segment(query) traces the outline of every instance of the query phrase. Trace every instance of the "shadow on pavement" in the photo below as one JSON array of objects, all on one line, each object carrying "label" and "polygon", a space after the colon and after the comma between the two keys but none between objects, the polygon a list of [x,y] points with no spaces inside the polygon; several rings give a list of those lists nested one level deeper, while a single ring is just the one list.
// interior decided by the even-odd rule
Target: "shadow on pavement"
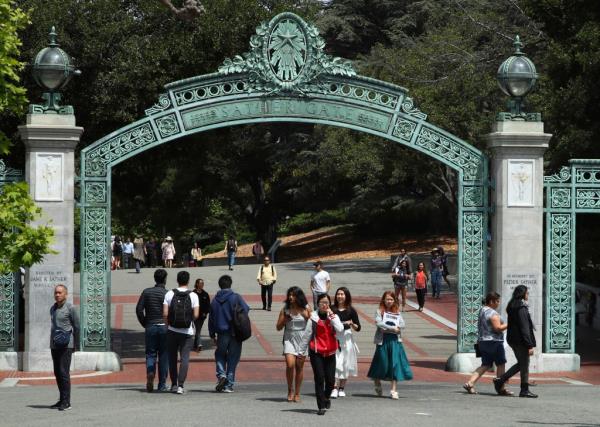
[{"label": "shadow on pavement", "polygon": [[[389,262],[380,260],[350,260],[348,261],[324,261],[324,269],[330,273],[346,272],[369,273],[389,273]],[[312,263],[300,263],[287,265],[288,269],[292,270],[312,272],[314,268]]]},{"label": "shadow on pavement", "polygon": [[428,336],[423,336],[420,338],[430,339],[449,340],[456,341],[456,336],[452,335],[426,335]]},{"label": "shadow on pavement", "polygon": [[281,398],[269,397],[266,397],[262,398],[256,398],[256,400],[263,401],[273,402],[278,403],[288,403],[287,398]]},{"label": "shadow on pavement", "polygon": [[307,409],[300,408],[296,409],[282,409],[281,412],[292,412],[304,414],[316,414],[317,412],[317,410],[313,409]]},{"label": "shadow on pavement", "polygon": [[28,405],[25,407],[35,409],[40,409],[57,410],[55,409],[50,407],[50,405]]},{"label": "shadow on pavement", "polygon": [[145,334],[143,330],[113,329],[111,334],[112,350],[118,354],[122,358],[130,358],[145,357]]}]

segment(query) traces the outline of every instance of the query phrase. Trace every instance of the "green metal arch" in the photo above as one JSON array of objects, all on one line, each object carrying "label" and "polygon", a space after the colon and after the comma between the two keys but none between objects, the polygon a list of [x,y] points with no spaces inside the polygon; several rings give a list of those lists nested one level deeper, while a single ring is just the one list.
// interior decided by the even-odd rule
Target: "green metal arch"
[{"label": "green metal arch", "polygon": [[129,158],[159,145],[201,132],[224,127],[256,123],[281,122],[298,122],[331,125],[373,134],[419,151],[449,166],[458,172],[459,188],[459,299],[458,352],[472,351],[477,331],[477,314],[486,286],[487,269],[488,159],[481,151],[457,137],[427,122],[427,115],[416,108],[406,89],[393,84],[357,75],[349,61],[324,54],[324,44],[316,28],[292,13],[283,13],[260,25],[250,42],[250,51],[241,56],[225,60],[217,73],[194,77],[168,84],[155,105],[147,110],[145,117],[106,136],[81,151],[81,288],[82,348],[88,350],[108,350],[110,346],[110,273],[109,265],[111,168]]}]

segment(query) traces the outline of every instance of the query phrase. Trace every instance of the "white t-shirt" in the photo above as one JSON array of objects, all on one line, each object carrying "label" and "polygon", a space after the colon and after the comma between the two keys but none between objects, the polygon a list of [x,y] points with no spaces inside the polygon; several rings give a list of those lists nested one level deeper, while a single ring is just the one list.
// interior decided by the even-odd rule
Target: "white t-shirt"
[{"label": "white t-shirt", "polygon": [[312,275],[311,280],[313,283],[313,287],[312,289],[313,293],[327,293],[327,281],[331,281],[329,273],[324,270],[320,270],[322,271],[317,272]]},{"label": "white t-shirt", "polygon": [[[194,322],[192,321],[189,328],[176,328],[168,325],[168,330],[179,333],[184,334],[191,335],[195,335],[195,329]],[[192,309],[200,306],[198,296],[195,292],[190,292],[190,294]],[[163,305],[170,306],[174,293],[172,289],[166,293],[164,298]],[[190,289],[186,287],[180,287],[176,288],[181,292],[190,291]]]}]

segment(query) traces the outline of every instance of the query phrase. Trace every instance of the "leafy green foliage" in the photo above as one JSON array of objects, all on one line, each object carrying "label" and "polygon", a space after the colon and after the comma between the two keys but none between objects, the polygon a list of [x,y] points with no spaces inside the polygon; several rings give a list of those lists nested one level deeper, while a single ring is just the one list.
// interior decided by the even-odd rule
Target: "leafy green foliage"
[{"label": "leafy green foliage", "polygon": [[17,271],[20,266],[28,267],[43,260],[45,254],[54,253],[50,247],[53,235],[53,228],[46,226],[30,227],[28,223],[39,218],[41,211],[29,197],[27,183],[16,183],[3,186],[0,193],[0,274],[4,274]]},{"label": "leafy green foliage", "polygon": [[[0,0],[0,115],[8,113],[11,114],[18,114],[23,112],[27,101],[25,88],[19,85],[20,80],[19,73],[23,68],[24,63],[18,59],[21,42],[18,36],[18,31],[26,27],[29,22],[27,14],[20,9],[15,7],[15,2],[11,0]],[[0,130],[0,154],[7,154],[11,143],[5,133]]]}]

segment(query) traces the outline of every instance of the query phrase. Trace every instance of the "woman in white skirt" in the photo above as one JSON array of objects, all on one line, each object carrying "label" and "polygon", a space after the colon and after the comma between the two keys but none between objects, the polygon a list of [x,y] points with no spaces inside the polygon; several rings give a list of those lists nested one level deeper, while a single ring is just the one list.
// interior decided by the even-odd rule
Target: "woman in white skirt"
[{"label": "woman in white skirt", "polygon": [[337,314],[344,326],[343,332],[336,334],[340,345],[336,355],[336,369],[335,376],[336,382],[334,390],[332,391],[331,398],[346,397],[345,389],[346,383],[349,376],[357,376],[358,372],[358,366],[357,362],[359,350],[353,338],[353,331],[359,332],[361,327],[357,312],[352,308],[352,300],[350,292],[347,287],[341,287],[336,290],[332,311]]},{"label": "woman in white skirt", "polygon": [[279,331],[284,329],[283,342],[283,353],[285,357],[286,365],[286,377],[288,389],[287,402],[300,402],[300,391],[303,378],[303,370],[305,359],[308,353],[307,341],[305,337],[306,334],[311,335],[312,331],[310,320],[311,312],[304,293],[299,287],[294,286],[288,289],[284,306],[281,310],[275,327]]}]

